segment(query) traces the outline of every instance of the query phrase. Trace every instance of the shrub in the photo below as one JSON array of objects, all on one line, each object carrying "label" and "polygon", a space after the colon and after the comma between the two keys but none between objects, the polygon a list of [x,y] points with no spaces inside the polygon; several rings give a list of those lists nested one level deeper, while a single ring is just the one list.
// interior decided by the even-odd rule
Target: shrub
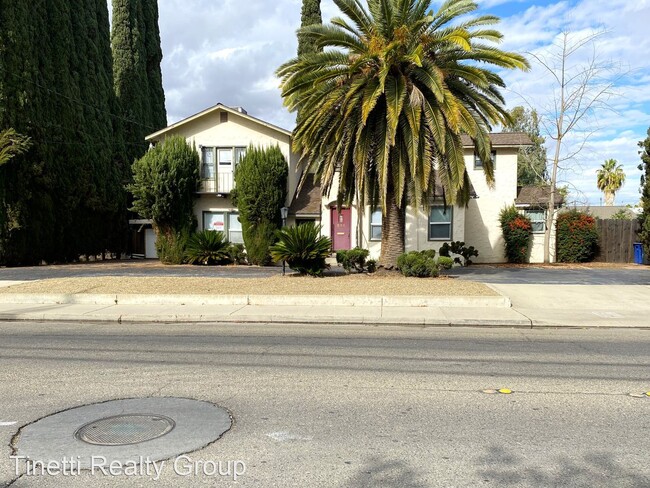
[{"label": "shrub", "polygon": [[270,247],[275,240],[275,234],[278,228],[275,223],[271,223],[266,221],[263,221],[253,225],[250,225],[244,239],[246,248],[248,263],[260,266],[265,266],[271,263]]},{"label": "shrub", "polygon": [[259,148],[250,146],[237,167],[235,173],[236,188],[230,195],[239,212],[239,217],[242,224],[242,230],[249,263],[262,266],[270,263],[270,246],[275,242],[275,233],[281,224],[280,208],[285,205],[287,194],[288,164],[279,147]]},{"label": "shrub", "polygon": [[438,265],[434,258],[431,257],[430,253],[413,251],[400,255],[397,260],[397,267],[404,276],[409,277],[437,277],[439,274],[439,270]]},{"label": "shrub", "polygon": [[366,266],[368,274],[369,273],[375,273],[377,269],[377,261],[373,259],[366,261]]},{"label": "shrub", "polygon": [[223,232],[207,230],[203,230],[192,235],[188,240],[185,252],[185,256],[188,263],[192,264],[209,265],[226,264],[231,262],[229,252],[230,244],[225,237]]},{"label": "shrub", "polygon": [[440,256],[437,260],[437,264],[439,269],[441,270],[443,269],[448,270],[452,268],[455,260],[450,257],[444,256]]},{"label": "shrub", "polygon": [[329,238],[320,235],[320,227],[311,222],[297,226],[285,228],[277,232],[278,242],[271,247],[271,255],[276,262],[286,261],[290,268],[302,274],[307,274],[313,276],[322,276],[324,270],[328,268],[325,260],[330,255],[332,243]]},{"label": "shrub", "polygon": [[592,260],[597,252],[598,240],[598,235],[594,218],[586,213],[574,210],[560,214],[557,220],[557,260],[560,262],[586,262]]},{"label": "shrub", "polygon": [[612,218],[610,219],[617,220],[632,220],[633,216],[632,212],[627,209],[620,209],[610,217]]},{"label": "shrub", "polygon": [[192,230],[197,226],[193,208],[199,183],[199,167],[200,163],[198,152],[180,136],[173,136],[156,145],[141,158],[133,163],[133,183],[127,186],[133,194],[133,207],[130,209],[145,218],[152,219],[160,234],[183,232]]},{"label": "shrub", "polygon": [[445,242],[441,247],[439,251],[440,256],[447,257],[451,257],[451,254],[455,254],[459,255],[463,258],[463,262],[459,257],[454,257],[453,262],[463,266],[469,266],[473,264],[472,257],[478,257],[479,253],[473,246],[467,247],[463,241],[455,241],[450,244]]},{"label": "shrub", "polygon": [[161,263],[171,265],[179,265],[185,263],[186,249],[187,242],[189,238],[189,231],[177,232],[166,231],[168,232],[158,232],[156,243],[156,250]]},{"label": "shrub", "polygon": [[528,260],[530,236],[532,231],[532,225],[530,220],[527,216],[523,215],[513,205],[503,209],[500,214],[500,221],[505,243],[505,254],[508,262],[515,263],[523,263]]},{"label": "shrub", "polygon": [[233,264],[240,265],[247,264],[247,258],[245,249],[243,244],[237,244],[231,243],[227,250],[227,253],[229,257],[230,262],[235,263]]},{"label": "shrub", "polygon": [[364,271],[366,267],[366,261],[369,254],[368,250],[357,247],[355,249],[338,251],[336,255],[337,263],[341,264],[348,274],[353,270],[359,273]]}]

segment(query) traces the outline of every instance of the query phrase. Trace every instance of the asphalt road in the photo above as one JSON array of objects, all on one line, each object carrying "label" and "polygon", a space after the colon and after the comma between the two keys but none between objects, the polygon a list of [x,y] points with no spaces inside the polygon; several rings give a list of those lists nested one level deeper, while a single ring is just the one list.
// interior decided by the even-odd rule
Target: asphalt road
[{"label": "asphalt road", "polygon": [[[57,278],[115,276],[135,277],[175,277],[256,278],[278,275],[283,271],[280,266],[263,267],[245,266],[167,266],[152,260],[123,260],[64,265],[42,266],[14,268],[0,268],[0,281],[24,281]],[[650,266],[637,266],[631,265],[618,268],[577,268],[573,269],[564,267],[551,268],[537,267],[517,268],[495,267],[486,265],[455,268],[447,274],[463,279],[496,284],[556,284],[615,285],[650,285]],[[334,273],[343,273],[342,267],[333,266],[329,272]]]},{"label": "asphalt road", "polygon": [[[208,400],[229,409],[234,418],[233,428],[218,442],[190,455],[193,461],[245,461],[246,471],[235,484],[227,478],[177,475],[169,466],[156,484],[147,477],[105,477],[86,473],[68,478],[21,476],[11,487],[225,486],[298,487],[577,487],[650,487],[650,398],[633,398],[627,394],[650,391],[650,330],[535,330],[383,328],[363,327],[155,325],[0,323],[0,486],[14,479],[8,445],[19,427],[51,413],[76,406],[118,398],[172,396]],[[513,395],[485,394],[480,390],[505,387],[515,390]]]}]

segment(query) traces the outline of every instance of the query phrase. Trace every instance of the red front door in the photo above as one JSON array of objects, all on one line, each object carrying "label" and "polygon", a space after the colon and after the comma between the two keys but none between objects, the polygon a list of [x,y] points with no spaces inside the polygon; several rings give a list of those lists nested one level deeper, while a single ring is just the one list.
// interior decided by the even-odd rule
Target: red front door
[{"label": "red front door", "polygon": [[351,209],[341,209],[340,212],[335,207],[331,209],[332,232],[331,232],[334,251],[343,250],[349,250],[351,247]]}]

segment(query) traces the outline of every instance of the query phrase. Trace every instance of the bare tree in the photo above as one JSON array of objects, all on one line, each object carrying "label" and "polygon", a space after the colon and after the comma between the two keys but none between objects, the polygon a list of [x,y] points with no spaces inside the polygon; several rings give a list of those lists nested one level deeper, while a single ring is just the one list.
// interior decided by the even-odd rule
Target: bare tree
[{"label": "bare tree", "polygon": [[[607,61],[598,60],[596,42],[605,32],[598,32],[587,36],[564,32],[556,43],[545,53],[527,53],[553,78],[554,92],[551,108],[542,121],[549,138],[555,142],[554,154],[550,162],[550,193],[544,242],[544,263],[550,262],[550,238],[554,219],[558,177],[558,171],[563,163],[575,160],[576,156],[585,148],[589,139],[597,130],[597,124],[593,116],[602,109],[612,110],[609,103],[614,94],[614,88],[617,80],[622,76],[620,70]],[[564,153],[563,143],[569,135],[575,133],[580,140],[572,143]]]}]

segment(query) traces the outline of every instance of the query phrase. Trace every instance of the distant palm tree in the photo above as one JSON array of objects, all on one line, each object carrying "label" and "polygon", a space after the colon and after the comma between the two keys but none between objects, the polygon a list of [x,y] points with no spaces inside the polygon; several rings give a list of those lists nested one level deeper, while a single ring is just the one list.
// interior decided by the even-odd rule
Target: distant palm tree
[{"label": "distant palm tree", "polygon": [[613,206],[616,192],[618,192],[625,182],[626,176],[622,167],[615,159],[610,159],[605,161],[605,162],[597,172],[597,187],[604,193],[605,199],[605,205],[609,206]]},{"label": "distant palm tree", "polygon": [[471,0],[447,0],[436,13],[430,10],[431,0],[367,0],[367,8],[358,0],[333,0],[348,19],[334,18],[331,25],[313,25],[300,30],[298,34],[313,38],[319,51],[303,54],[278,68],[285,105],[301,114],[294,135],[294,149],[304,157],[303,178],[311,171],[320,179],[322,194],[327,195],[338,179],[338,205],[350,205],[356,196],[361,207],[367,204],[381,206],[383,215],[380,265],[391,269],[404,249],[405,211],[408,203],[419,207],[434,195],[436,171],[443,188],[446,203],[467,203],[469,196],[469,179],[466,171],[461,133],[470,135],[482,161],[487,181],[492,183],[494,178],[489,135],[492,123],[505,125],[509,120],[499,88],[505,86],[503,80],[489,68],[528,69],[528,62],[520,55],[499,50],[493,45],[502,39],[501,33],[486,26],[500,21],[494,16],[469,17],[478,5]]}]

